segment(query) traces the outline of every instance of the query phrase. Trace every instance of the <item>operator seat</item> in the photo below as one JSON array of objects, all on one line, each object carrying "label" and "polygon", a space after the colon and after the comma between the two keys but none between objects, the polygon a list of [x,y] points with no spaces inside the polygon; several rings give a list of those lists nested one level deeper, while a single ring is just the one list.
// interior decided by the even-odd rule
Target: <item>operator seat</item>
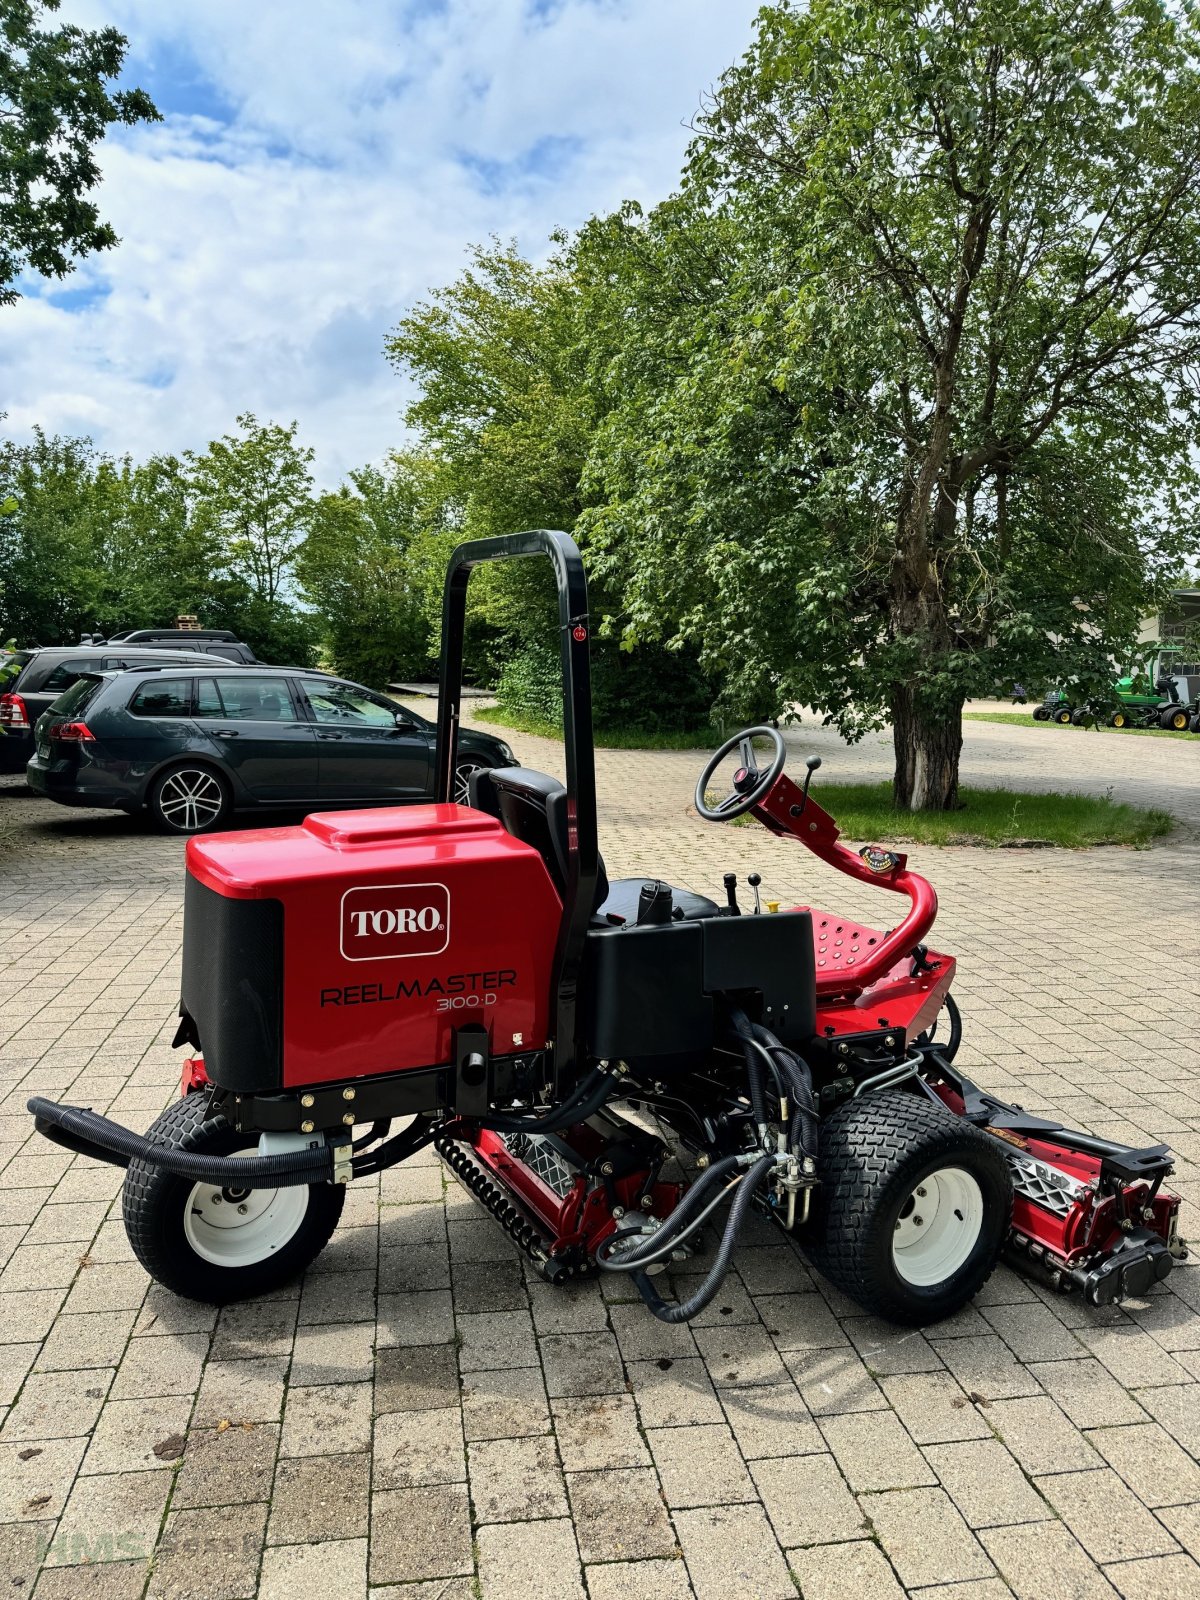
[{"label": "operator seat", "polygon": [[[538,850],[560,895],[565,891],[568,856],[567,819],[567,790],[558,780],[535,770],[519,768],[479,769],[468,779],[472,806],[498,819],[511,835]],[[598,874],[592,921],[604,925],[613,917],[633,925],[637,920],[639,898],[646,876],[609,882],[602,857],[598,857]],[[687,921],[719,915],[720,908],[713,900],[671,885],[673,908]]]}]

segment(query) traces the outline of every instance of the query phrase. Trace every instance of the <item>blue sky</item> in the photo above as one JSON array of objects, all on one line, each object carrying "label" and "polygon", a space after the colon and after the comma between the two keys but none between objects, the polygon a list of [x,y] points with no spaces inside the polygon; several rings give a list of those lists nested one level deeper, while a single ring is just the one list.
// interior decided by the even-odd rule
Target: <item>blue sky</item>
[{"label": "blue sky", "polygon": [[123,238],[118,249],[91,259],[61,285],[30,281],[17,307],[0,310],[0,404],[9,436],[24,437],[32,426],[88,435],[116,454],[201,447],[246,409],[283,421],[298,418],[325,484],[402,440],[403,383],[382,358],[382,339],[408,306],[461,270],[467,245],[496,232],[538,255],[554,225],[572,226],[628,197],[652,203],[674,187],[699,96],[748,45],[756,0],[336,0],[63,0],[64,20],[117,25],[131,40],[128,79],[149,89],[166,120],[157,126],[112,134],[102,147],[102,210]]}]

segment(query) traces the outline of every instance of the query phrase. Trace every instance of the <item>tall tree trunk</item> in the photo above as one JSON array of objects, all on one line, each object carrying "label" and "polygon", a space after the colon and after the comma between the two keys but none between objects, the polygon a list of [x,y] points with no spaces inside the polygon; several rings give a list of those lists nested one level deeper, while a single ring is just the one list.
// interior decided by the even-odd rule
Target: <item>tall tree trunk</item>
[{"label": "tall tree trunk", "polygon": [[902,502],[890,578],[890,606],[893,637],[916,645],[914,669],[906,680],[892,684],[890,696],[895,756],[893,790],[895,806],[911,810],[948,810],[957,808],[963,698],[929,693],[922,679],[944,670],[955,649],[955,633],[946,603],[938,555],[953,547],[961,484],[942,478],[927,498],[919,491]]},{"label": "tall tree trunk", "polygon": [[894,803],[899,808],[910,810],[953,810],[958,804],[959,763],[962,744],[961,716],[963,701],[933,709],[922,704],[917,690],[910,684],[893,685],[891,699],[895,768],[893,784]]}]

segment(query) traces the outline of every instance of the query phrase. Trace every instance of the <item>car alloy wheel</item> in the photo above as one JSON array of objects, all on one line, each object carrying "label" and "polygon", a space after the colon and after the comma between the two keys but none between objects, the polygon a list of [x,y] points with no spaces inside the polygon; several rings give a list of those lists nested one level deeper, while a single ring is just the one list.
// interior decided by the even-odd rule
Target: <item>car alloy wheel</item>
[{"label": "car alloy wheel", "polygon": [[168,775],[159,788],[157,796],[157,808],[164,821],[176,831],[190,833],[203,831],[219,817],[225,806],[225,795],[219,780],[205,768],[181,768]]},{"label": "car alloy wheel", "polygon": [[471,805],[470,788],[470,779],[476,772],[489,770],[486,763],[463,762],[456,766],[453,789],[453,798],[456,803],[466,806]]}]

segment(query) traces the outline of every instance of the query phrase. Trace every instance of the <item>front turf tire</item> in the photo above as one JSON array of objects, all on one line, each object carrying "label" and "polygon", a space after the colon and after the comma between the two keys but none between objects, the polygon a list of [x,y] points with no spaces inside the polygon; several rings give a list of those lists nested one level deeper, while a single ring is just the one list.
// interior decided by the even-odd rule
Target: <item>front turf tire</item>
[{"label": "front turf tire", "polygon": [[[222,1191],[219,1206],[214,1202],[215,1186],[177,1177],[137,1158],[130,1163],[123,1186],[122,1209],[127,1235],[135,1255],[151,1277],[181,1297],[218,1305],[269,1293],[292,1281],[309,1266],[330,1239],[344,1207],[345,1185],[326,1183],[273,1190]],[[222,1115],[205,1118],[209,1097],[198,1091],[172,1103],[149,1129],[146,1137],[177,1149],[217,1156],[257,1153],[254,1137],[238,1133]],[[207,1214],[233,1225],[216,1229],[204,1219]]]},{"label": "front turf tire", "polygon": [[1010,1225],[1013,1189],[1001,1144],[924,1094],[884,1090],[850,1100],[821,1123],[817,1211],[805,1243],[818,1269],[837,1287],[872,1314],[895,1323],[921,1326],[952,1316],[976,1294],[993,1271]]}]

